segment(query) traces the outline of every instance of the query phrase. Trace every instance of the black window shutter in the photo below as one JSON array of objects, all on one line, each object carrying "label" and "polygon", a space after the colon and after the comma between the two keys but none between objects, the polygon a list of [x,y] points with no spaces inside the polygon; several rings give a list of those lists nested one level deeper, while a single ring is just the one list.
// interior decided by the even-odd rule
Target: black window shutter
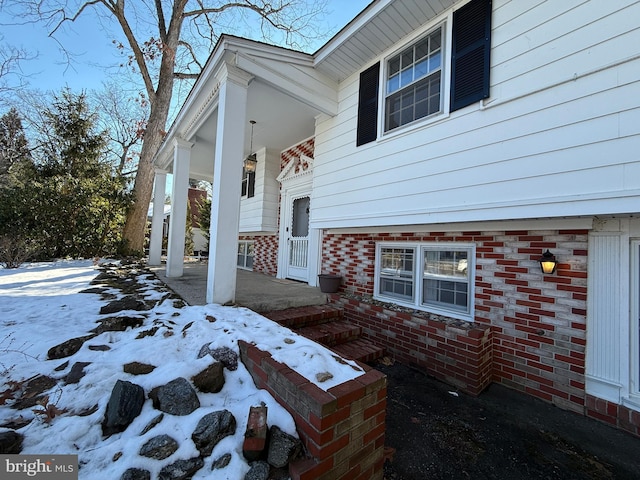
[{"label": "black window shutter", "polygon": [[473,0],[453,13],[453,26],[451,72],[451,111],[457,110],[489,96],[489,84],[491,37],[491,14],[492,4],[491,0]]},{"label": "black window shutter", "polygon": [[378,98],[379,78],[380,64],[379,62],[361,73],[360,77],[359,94],[357,134],[357,140],[356,145],[359,146],[376,140],[377,136],[377,124]]}]

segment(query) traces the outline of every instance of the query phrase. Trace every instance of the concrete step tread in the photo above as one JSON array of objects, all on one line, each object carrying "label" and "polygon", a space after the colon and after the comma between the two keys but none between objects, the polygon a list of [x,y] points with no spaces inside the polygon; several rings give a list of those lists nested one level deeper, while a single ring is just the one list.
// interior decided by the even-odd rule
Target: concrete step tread
[{"label": "concrete step tread", "polygon": [[362,334],[362,328],[347,321],[341,320],[337,320],[329,322],[315,325],[310,325],[294,330],[298,333],[310,339],[327,346],[332,346],[356,339]]},{"label": "concrete step tread", "polygon": [[365,363],[373,361],[384,356],[384,348],[377,345],[371,341],[366,339],[361,338],[356,340],[351,341],[332,347],[331,349],[346,359],[357,360]]},{"label": "concrete step tread", "polygon": [[292,328],[299,328],[310,325],[314,325],[326,323],[335,320],[342,319],[343,313],[343,309],[327,304],[323,305],[316,305],[287,309],[264,313],[262,315],[284,326]]}]

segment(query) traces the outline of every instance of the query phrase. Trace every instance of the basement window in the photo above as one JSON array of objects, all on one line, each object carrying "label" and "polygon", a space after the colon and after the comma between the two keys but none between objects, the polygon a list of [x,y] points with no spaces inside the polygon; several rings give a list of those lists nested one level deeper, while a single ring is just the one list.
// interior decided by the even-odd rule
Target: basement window
[{"label": "basement window", "polygon": [[396,244],[379,243],[376,248],[375,290],[373,298],[469,321],[473,320],[473,304],[475,244],[443,243]]}]

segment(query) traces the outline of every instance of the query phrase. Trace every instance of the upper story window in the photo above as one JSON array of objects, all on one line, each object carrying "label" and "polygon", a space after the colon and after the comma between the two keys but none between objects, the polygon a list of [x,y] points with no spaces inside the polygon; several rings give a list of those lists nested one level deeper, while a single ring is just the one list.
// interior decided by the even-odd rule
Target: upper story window
[{"label": "upper story window", "polygon": [[387,62],[386,77],[385,124],[385,131],[389,131],[398,127],[441,111],[442,61],[443,28],[439,26],[436,30],[393,57]]},{"label": "upper story window", "polygon": [[[384,69],[378,61],[361,73],[359,86],[356,143],[357,147],[375,141],[380,133],[378,123],[383,122],[382,133],[387,133],[439,113],[445,114],[460,109],[489,96],[492,0],[472,0],[450,14],[447,20],[452,25],[450,37],[445,22],[433,27],[431,31],[386,60]],[[381,104],[384,111],[378,111]],[[444,76],[445,70],[451,73]]]},{"label": "upper story window", "polygon": [[381,243],[377,245],[375,279],[375,298],[415,308],[466,320],[473,320],[473,299],[475,246],[471,244],[448,243],[398,244],[389,244]]}]

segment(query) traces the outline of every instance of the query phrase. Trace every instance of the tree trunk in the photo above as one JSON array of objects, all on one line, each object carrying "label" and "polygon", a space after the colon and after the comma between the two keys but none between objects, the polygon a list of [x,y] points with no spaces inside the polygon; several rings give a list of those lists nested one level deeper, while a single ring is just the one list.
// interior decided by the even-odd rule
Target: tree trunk
[{"label": "tree trunk", "polygon": [[163,41],[163,47],[157,87],[155,92],[149,92],[151,109],[149,119],[145,130],[138,167],[134,184],[134,203],[128,212],[123,232],[126,253],[140,255],[144,253],[144,244],[147,227],[148,210],[152,195],[154,180],[154,173],[153,160],[165,136],[165,131],[173,90],[175,58],[182,22],[182,14],[186,0],[175,1],[173,7],[172,16],[167,33]]}]

